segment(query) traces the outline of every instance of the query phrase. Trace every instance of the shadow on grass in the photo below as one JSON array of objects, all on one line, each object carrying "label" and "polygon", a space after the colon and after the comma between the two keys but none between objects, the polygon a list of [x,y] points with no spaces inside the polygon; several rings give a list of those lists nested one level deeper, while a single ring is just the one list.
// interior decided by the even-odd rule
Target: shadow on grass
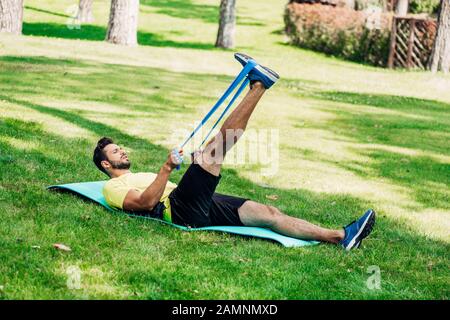
[{"label": "shadow on grass", "polygon": [[0,62],[5,62],[4,69],[11,65],[15,66],[10,70],[13,70],[19,67],[21,63],[31,66],[31,65],[40,66],[44,66],[48,65],[55,66],[74,66],[79,65],[87,68],[87,65],[79,61],[68,59],[53,59],[41,56],[0,56]]},{"label": "shadow on grass", "polygon": [[236,19],[236,23],[239,27],[239,25],[244,26],[254,26],[261,27],[266,26],[266,23],[259,21],[257,21],[249,17],[239,16],[237,16]]},{"label": "shadow on grass", "polygon": [[[450,105],[443,102],[407,97],[384,95],[378,95],[344,92],[314,92],[311,96],[330,101],[360,106],[354,109],[325,106],[320,109],[334,114],[333,119],[324,124],[315,127],[333,132],[336,136],[343,137],[346,143],[355,142],[365,144],[367,148],[353,148],[353,151],[358,153],[364,157],[369,157],[370,161],[343,163],[338,163],[331,160],[321,159],[369,179],[374,178],[387,179],[397,185],[405,187],[412,192],[412,196],[415,200],[426,208],[449,209],[450,164],[435,157],[450,156],[450,146],[447,141],[450,131]],[[370,110],[364,106],[380,108],[380,112]],[[399,113],[390,113],[391,109]]]},{"label": "shadow on grass", "polygon": [[420,99],[412,97],[396,96],[392,95],[370,94],[364,94],[351,92],[333,91],[320,92],[318,96],[324,99],[333,101],[359,105],[365,105],[388,109],[401,110],[414,113],[433,112],[449,112],[450,108],[450,104],[442,102],[425,99]]},{"label": "shadow on grass", "polygon": [[[123,65],[109,64],[102,64],[62,59],[52,59],[44,57],[25,57],[3,56],[0,60],[0,92],[13,92],[22,96],[38,96],[45,92],[47,98],[58,99],[63,98],[86,103],[93,102],[105,103],[123,109],[123,113],[130,111],[127,117],[143,117],[162,118],[168,116],[172,113],[178,114],[191,112],[201,104],[211,101],[207,94],[200,96],[192,87],[204,87],[205,81],[211,81],[211,77],[206,75],[173,73],[161,69],[141,67],[137,68]],[[91,112],[103,117],[108,111],[107,107],[99,110],[94,107],[87,109],[80,107],[76,107],[78,113]],[[190,86],[176,88],[173,83],[189,82]],[[131,83],[134,85],[124,86],[124,83]],[[29,83],[37,83],[30,87]],[[213,81],[219,81],[219,77]]]},{"label": "shadow on grass", "polygon": [[147,5],[152,7],[157,8],[157,13],[164,14],[172,17],[186,19],[194,19],[201,20],[207,23],[218,23],[219,13],[219,5],[196,4],[189,0],[142,0],[140,5]]},{"label": "shadow on grass", "polygon": [[[342,136],[347,136],[351,140],[356,139],[364,143],[377,143],[389,146],[410,148],[416,150],[432,151],[441,154],[449,154],[448,135],[450,131],[449,104],[443,102],[407,97],[365,94],[345,92],[318,92],[312,96],[335,102],[361,106],[360,108],[348,109],[341,109],[334,106],[321,108],[335,114],[336,118],[326,125],[328,129]],[[364,106],[380,108],[380,112],[372,111]],[[390,113],[391,110],[400,112],[398,113]]]},{"label": "shadow on grass", "polygon": [[270,34],[279,35],[285,35],[285,31],[284,28],[280,28],[282,29],[276,29],[270,32]]},{"label": "shadow on grass", "polygon": [[[177,18],[186,19],[193,19],[200,20],[206,23],[218,24],[219,20],[220,10],[219,5],[196,4],[189,0],[142,0],[141,4],[156,8],[157,8],[157,13],[166,15]],[[260,21],[258,21],[250,17],[246,17],[237,15],[236,22],[238,25],[253,26],[265,26],[266,24]]]},{"label": "shadow on grass", "polygon": [[63,14],[56,12],[49,11],[44,9],[37,8],[26,5],[24,8],[30,10],[34,11],[48,14],[61,17],[71,18],[72,17],[66,14]]},{"label": "shadow on grass", "polygon": [[[439,162],[432,158],[424,156],[412,156],[399,153],[378,150],[374,151],[367,150],[359,152],[363,155],[371,159],[371,161],[362,163],[358,162],[342,163],[327,161],[331,164],[337,166],[354,173],[366,179],[385,179],[396,185],[403,186],[410,193],[410,197],[422,206],[418,209],[429,208],[434,208],[444,210],[450,210],[450,192],[448,187],[450,184],[450,163]],[[411,208],[416,210],[418,208]]]},{"label": "shadow on grass", "polygon": [[[49,23],[31,23],[23,22],[23,35],[39,36],[68,39],[74,39],[96,41],[105,41],[106,29],[107,28],[94,25],[83,25],[78,29],[69,29],[65,24]],[[186,48],[195,49],[210,50],[215,48],[213,44],[188,42],[179,42],[168,40],[161,36],[156,34],[140,31],[138,31],[138,44],[145,46],[163,47]]]}]

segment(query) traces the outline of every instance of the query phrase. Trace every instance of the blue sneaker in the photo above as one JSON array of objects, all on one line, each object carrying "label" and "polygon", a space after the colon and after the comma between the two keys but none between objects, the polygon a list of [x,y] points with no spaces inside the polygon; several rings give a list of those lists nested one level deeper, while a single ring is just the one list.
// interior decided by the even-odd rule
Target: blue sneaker
[{"label": "blue sneaker", "polygon": [[253,58],[245,54],[241,53],[235,53],[234,56],[236,60],[241,63],[241,64],[244,68],[246,64],[251,60],[255,61],[256,62]]},{"label": "blue sneaker", "polygon": [[344,227],[345,233],[345,237],[340,243],[344,248],[344,249],[348,251],[352,249],[357,248],[361,245],[362,240],[368,236],[371,232],[375,223],[375,211],[370,209],[359,219],[355,221]]},{"label": "blue sneaker", "polygon": [[[256,81],[262,82],[265,88],[268,89],[280,78],[278,74],[272,70],[259,64],[258,64],[248,73],[248,78],[252,84]],[[251,57],[242,53],[235,53],[235,57],[244,67],[251,60],[256,61]]]}]

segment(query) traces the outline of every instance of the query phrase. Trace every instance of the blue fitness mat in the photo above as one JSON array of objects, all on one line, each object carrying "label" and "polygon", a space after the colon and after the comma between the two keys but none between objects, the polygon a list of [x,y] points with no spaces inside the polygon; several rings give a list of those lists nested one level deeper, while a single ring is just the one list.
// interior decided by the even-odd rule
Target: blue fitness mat
[{"label": "blue fitness mat", "polygon": [[[199,228],[189,228],[171,223],[158,219],[140,216],[134,216],[137,217],[153,220],[173,226],[186,231],[218,231],[246,236],[268,239],[276,241],[286,247],[297,247],[317,244],[320,242],[314,241],[307,241],[289,237],[277,233],[269,229],[257,227],[224,226],[211,226]],[[97,181],[93,182],[75,183],[49,186],[48,189],[55,190],[63,190],[70,191],[76,194],[94,201],[105,207],[107,209],[113,212],[120,213],[127,213],[125,212],[111,207],[107,204],[102,192],[103,187],[106,181]]]}]

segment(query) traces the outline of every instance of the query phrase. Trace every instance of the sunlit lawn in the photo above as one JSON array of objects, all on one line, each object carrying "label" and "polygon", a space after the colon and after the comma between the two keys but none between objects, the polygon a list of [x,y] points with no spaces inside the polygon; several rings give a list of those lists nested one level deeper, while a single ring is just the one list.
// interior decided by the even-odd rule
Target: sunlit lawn
[{"label": "sunlit lawn", "polygon": [[[252,119],[249,130],[264,129],[279,132],[279,162],[270,153],[258,164],[226,165],[219,190],[277,206],[288,213],[330,227],[344,226],[371,206],[379,212],[375,233],[364,242],[362,250],[346,253],[339,248],[325,245],[308,248],[287,249],[271,242],[215,233],[187,233],[153,222],[112,215],[104,209],[70,195],[48,192],[45,187],[52,184],[105,179],[91,161],[93,147],[100,136],[110,136],[129,149],[135,171],[158,170],[168,151],[221,94],[239,69],[230,52],[213,49],[217,28],[216,1],[141,1],[139,48],[127,48],[103,43],[109,1],[95,1],[95,24],[72,30],[66,27],[71,1],[27,1],[23,37],[0,35],[0,216],[0,297],[5,299],[46,298],[208,299],[248,299],[449,298],[450,157],[449,138],[450,77],[442,75],[384,70],[345,62],[285,45],[281,33],[284,1],[265,1],[256,7],[253,1],[238,1],[238,50],[247,52],[281,73],[282,80],[266,94]],[[82,289],[68,290],[66,271],[72,265],[82,270]],[[369,290],[367,268],[374,265],[381,269],[381,290]],[[72,248],[72,252],[60,252],[51,247],[55,243],[64,243]],[[260,175],[269,163],[277,169],[275,176]],[[171,179],[176,183],[183,173],[177,171]]]}]

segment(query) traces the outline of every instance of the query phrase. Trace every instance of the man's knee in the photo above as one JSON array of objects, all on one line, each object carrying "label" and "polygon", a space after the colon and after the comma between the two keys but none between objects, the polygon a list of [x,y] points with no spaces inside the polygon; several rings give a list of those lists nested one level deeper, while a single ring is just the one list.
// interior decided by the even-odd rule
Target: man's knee
[{"label": "man's knee", "polygon": [[197,151],[192,154],[192,159],[191,159],[193,163],[198,165],[203,169],[211,174],[215,176],[219,176],[221,169],[221,164],[219,164],[211,160],[205,155],[204,151]]},{"label": "man's knee", "polygon": [[222,165],[224,158],[224,152],[222,143],[216,139],[216,136],[196,157],[197,164],[198,163],[204,163],[209,166],[216,165]]},{"label": "man's knee", "polygon": [[216,162],[215,159],[209,156],[207,152],[206,154],[204,149],[203,151],[200,150],[196,150],[192,155],[192,159],[191,159],[193,163],[198,165],[204,169],[206,171],[216,176],[219,176],[221,169],[221,163]]},{"label": "man's knee", "polygon": [[277,224],[282,216],[283,215],[277,208],[256,202],[249,200],[251,201],[246,201],[238,211],[242,222],[247,226],[255,226],[262,227],[271,228]]},{"label": "man's knee", "polygon": [[272,227],[277,224],[282,217],[283,214],[282,214],[280,210],[273,206],[265,205],[266,209],[265,211],[266,211],[264,218],[263,218],[265,223],[267,226],[268,227]]}]

